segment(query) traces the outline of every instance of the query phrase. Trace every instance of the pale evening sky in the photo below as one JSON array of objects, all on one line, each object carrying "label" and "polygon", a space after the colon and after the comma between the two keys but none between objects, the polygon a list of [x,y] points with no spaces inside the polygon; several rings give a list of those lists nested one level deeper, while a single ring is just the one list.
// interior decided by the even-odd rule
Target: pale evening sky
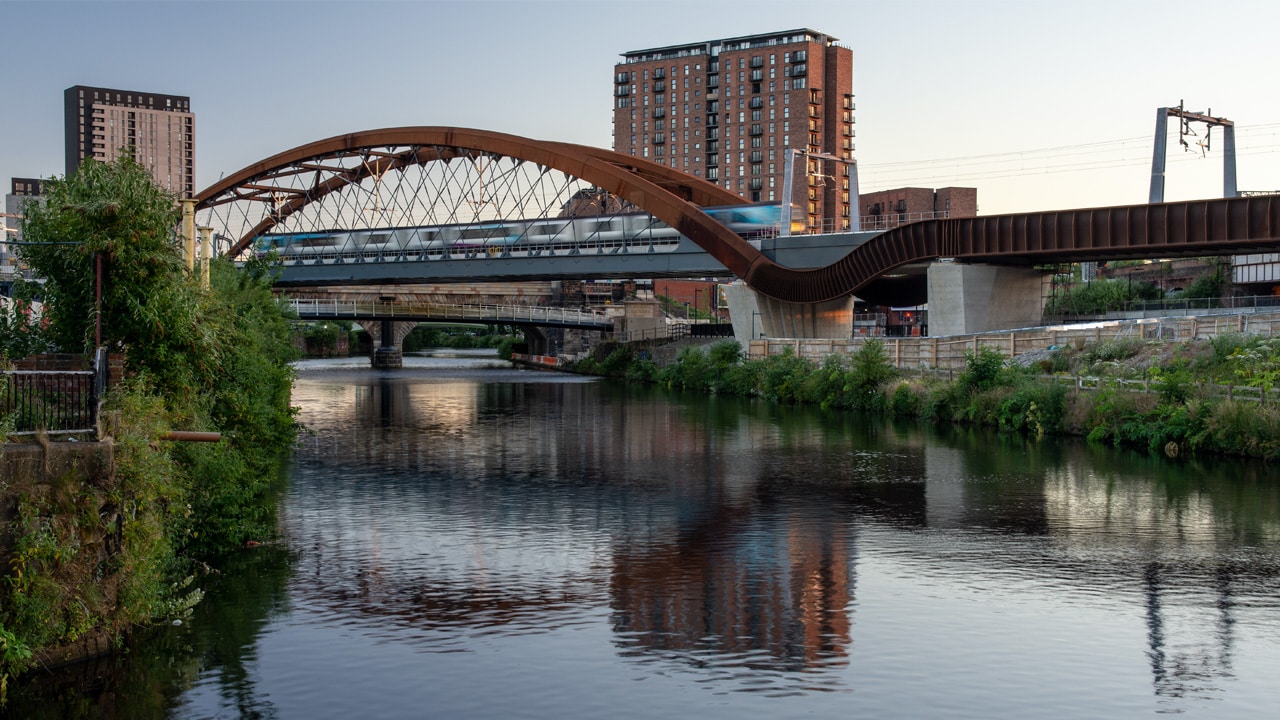
[{"label": "pale evening sky", "polygon": [[[1274,85],[1280,66],[1280,3],[1271,0],[1058,2],[991,0],[840,2],[720,0],[369,2],[18,2],[0,0],[0,51],[6,61],[0,105],[0,179],[57,176],[64,170],[62,90],[76,84],[190,96],[197,123],[197,187],[275,153],[325,137],[364,129],[416,125],[465,126],[610,148],[612,69],[623,51],[805,27],[835,36],[854,53],[858,159],[863,191],[905,186],[977,186],[981,214],[1139,203],[1147,201],[1156,107],[1179,103],[1236,121],[1240,190],[1280,190],[1280,96]],[[1216,131],[1208,158],[1184,152],[1170,136],[1167,200],[1221,196],[1221,131]]]}]

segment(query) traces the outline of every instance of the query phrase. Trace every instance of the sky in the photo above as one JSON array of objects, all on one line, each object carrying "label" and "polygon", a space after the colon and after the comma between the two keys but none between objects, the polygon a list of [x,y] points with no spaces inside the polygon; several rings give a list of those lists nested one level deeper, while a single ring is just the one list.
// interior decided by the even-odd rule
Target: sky
[{"label": "sky", "polygon": [[[858,171],[863,192],[901,187],[977,187],[980,215],[1141,203],[1148,201],[1156,108],[1179,105],[1236,122],[1240,190],[1280,190],[1279,2],[1272,0],[1161,1],[905,0],[814,2],[803,0],[600,0],[257,2],[77,2],[0,0],[0,57],[6,59],[0,101],[0,179],[56,176],[63,172],[63,90],[75,84],[189,96],[196,119],[197,186],[201,188],[273,154],[313,141],[359,130],[416,125],[469,127],[610,148],[613,68],[625,51],[806,27],[833,36],[853,51]],[[1213,130],[1208,153],[1184,151],[1170,130],[1166,200],[1222,196],[1222,130]]]}]

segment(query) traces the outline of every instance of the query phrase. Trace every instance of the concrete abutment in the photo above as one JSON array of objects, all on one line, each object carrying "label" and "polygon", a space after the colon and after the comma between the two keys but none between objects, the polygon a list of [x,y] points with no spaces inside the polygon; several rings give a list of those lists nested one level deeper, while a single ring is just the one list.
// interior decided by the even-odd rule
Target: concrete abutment
[{"label": "concrete abutment", "polygon": [[929,335],[941,337],[1038,326],[1042,323],[1045,292],[1051,276],[1039,270],[1015,267],[937,262],[928,267]]}]

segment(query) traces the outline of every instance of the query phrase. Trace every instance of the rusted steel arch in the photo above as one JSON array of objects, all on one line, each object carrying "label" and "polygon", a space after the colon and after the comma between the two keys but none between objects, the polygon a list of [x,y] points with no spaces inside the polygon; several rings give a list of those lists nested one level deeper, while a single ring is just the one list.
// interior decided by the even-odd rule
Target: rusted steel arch
[{"label": "rusted steel arch", "polygon": [[771,264],[756,263],[743,278],[749,286],[771,297],[792,302],[818,302],[856,293],[878,278],[904,265],[942,258],[997,264],[1037,265],[1064,262],[1237,254],[1280,251],[1280,196],[1264,196],[926,221],[901,226],[869,240],[838,261],[820,269],[794,270]]},{"label": "rusted steel arch", "polygon": [[[231,248],[232,256],[244,250],[255,237],[303,207],[353,183],[357,183],[378,172],[461,156],[463,151],[520,159],[555,169],[595,185],[654,215],[703,248],[736,275],[745,276],[756,263],[772,264],[759,251],[700,210],[698,206],[743,203],[741,199],[712,184],[647,161],[598,149],[565,143],[545,142],[497,132],[449,127],[408,127],[366,131],[333,137],[288,150],[247,167],[201,192],[197,197],[197,210],[241,200],[267,200],[276,189],[269,185],[270,179],[321,169],[336,171],[328,180],[305,191],[285,190],[294,196],[280,206],[277,215],[264,218]],[[324,158],[373,156],[373,160],[351,168],[323,167]],[[406,147],[410,149],[397,153],[374,153],[375,148]]]},{"label": "rusted steel arch", "polygon": [[680,197],[701,207],[727,206],[747,203],[747,201],[716,184],[652,161],[594,147],[565,143],[553,143],[573,152],[582,152],[611,165],[635,174],[664,188]]}]

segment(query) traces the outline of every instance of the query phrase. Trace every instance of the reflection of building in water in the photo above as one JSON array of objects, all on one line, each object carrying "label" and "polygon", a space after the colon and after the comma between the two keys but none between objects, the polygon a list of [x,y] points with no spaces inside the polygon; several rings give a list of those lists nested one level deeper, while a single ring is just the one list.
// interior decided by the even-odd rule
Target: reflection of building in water
[{"label": "reflection of building in water", "polygon": [[853,583],[849,524],[832,512],[827,523],[814,523],[814,515],[822,510],[813,508],[801,517],[759,513],[743,519],[719,517],[682,534],[676,545],[629,548],[615,552],[611,592],[615,631],[649,650],[702,651],[756,665],[788,670],[846,664],[850,635],[850,605]]},{"label": "reflection of building in water", "polygon": [[[1231,677],[1234,633],[1235,586],[1239,569],[1218,560],[1224,498],[1207,493],[1188,493],[1171,497],[1167,486],[1126,477],[1122,483],[1100,475],[1080,458],[1045,473],[1045,507],[1054,535],[1067,540],[1082,539],[1080,551],[1103,561],[1118,548],[1141,548],[1143,558],[1151,558],[1140,570],[1146,613],[1148,652],[1155,694],[1163,698],[1214,697],[1222,680]],[[1276,526],[1261,529],[1268,538],[1278,537]],[[1099,547],[1098,538],[1111,538],[1110,547]]]}]

